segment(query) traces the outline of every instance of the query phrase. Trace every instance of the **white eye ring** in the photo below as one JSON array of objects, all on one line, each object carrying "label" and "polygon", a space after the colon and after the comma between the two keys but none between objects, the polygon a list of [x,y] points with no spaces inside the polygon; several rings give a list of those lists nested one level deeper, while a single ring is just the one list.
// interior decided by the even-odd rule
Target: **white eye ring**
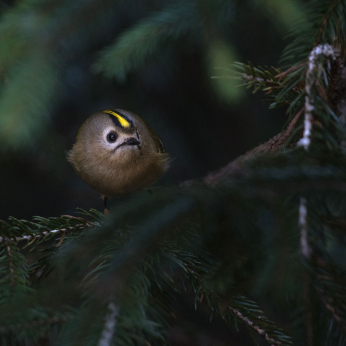
[{"label": "white eye ring", "polygon": [[[116,142],[117,138],[118,140],[118,135],[114,128],[115,127],[108,127],[104,129],[103,134],[104,141],[109,145],[111,145]],[[115,139],[114,141],[110,141],[109,139],[109,135],[111,134],[114,134],[116,138]]]}]

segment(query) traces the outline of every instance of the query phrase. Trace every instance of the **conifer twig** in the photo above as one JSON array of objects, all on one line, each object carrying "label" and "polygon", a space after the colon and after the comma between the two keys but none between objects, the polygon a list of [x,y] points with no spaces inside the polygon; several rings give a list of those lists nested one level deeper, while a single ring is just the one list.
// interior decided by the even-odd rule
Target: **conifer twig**
[{"label": "conifer twig", "polygon": [[265,331],[258,326],[255,325],[253,321],[252,321],[246,317],[238,310],[230,306],[229,305],[229,309],[242,321],[253,329],[260,335],[266,339],[270,344],[272,346],[282,345],[282,343],[278,341],[271,338],[270,337]]},{"label": "conifer twig", "polygon": [[289,136],[293,130],[299,118],[304,111],[305,108],[303,107],[294,117],[290,123],[289,124],[285,132],[286,132],[286,135]]},{"label": "conifer twig", "polygon": [[280,85],[280,83],[278,83],[271,79],[267,79],[265,80],[264,78],[256,77],[252,75],[250,75],[243,73],[242,76],[242,78],[249,81],[253,81],[261,83],[265,82],[266,83],[274,83],[276,85]]},{"label": "conifer twig", "polygon": [[[272,338],[269,334],[272,326],[276,327],[271,321],[267,319],[259,309],[253,302],[247,301],[244,297],[236,296],[232,300],[222,304],[223,305],[218,304],[218,309],[213,308],[213,310],[223,310],[224,306],[231,311],[232,315],[239,318],[245,325],[251,328],[262,337],[269,342],[271,346],[283,346],[291,344],[290,338],[281,333],[281,342],[279,334],[273,336]],[[194,270],[191,266],[191,263],[183,262],[185,271],[188,273],[188,279],[194,279],[193,286],[196,292],[200,292],[201,296],[197,299],[201,302],[204,296],[207,297],[207,301],[211,302],[213,297],[220,299],[218,290],[207,282],[204,277]],[[242,313],[238,307],[243,305],[244,309]],[[204,268],[204,272],[208,272],[208,268]],[[275,328],[276,332],[281,329]],[[236,307],[232,306],[233,303]],[[250,304],[251,308],[248,308]]]},{"label": "conifer twig", "polygon": [[23,235],[19,237],[15,237],[9,238],[0,236],[0,244],[3,243],[17,242],[25,240],[30,241],[37,239],[43,238],[49,235],[64,233],[68,231],[78,230],[82,230],[86,227],[89,227],[93,225],[83,224],[80,225],[75,227],[69,227],[60,229],[56,229],[48,231],[44,231],[41,233],[36,234],[34,233],[30,235]]}]

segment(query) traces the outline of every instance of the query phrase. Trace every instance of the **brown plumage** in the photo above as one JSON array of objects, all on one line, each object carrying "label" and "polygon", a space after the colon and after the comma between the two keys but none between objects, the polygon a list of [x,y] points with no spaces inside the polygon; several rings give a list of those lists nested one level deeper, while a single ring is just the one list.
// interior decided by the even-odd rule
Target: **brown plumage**
[{"label": "brown plumage", "polygon": [[68,153],[68,160],[73,166],[78,175],[89,185],[106,197],[126,194],[150,185],[161,177],[168,168],[168,156],[164,151],[161,140],[146,124],[140,117],[128,111],[117,109],[111,109],[98,112],[91,115],[81,126],[77,134],[74,146]]}]

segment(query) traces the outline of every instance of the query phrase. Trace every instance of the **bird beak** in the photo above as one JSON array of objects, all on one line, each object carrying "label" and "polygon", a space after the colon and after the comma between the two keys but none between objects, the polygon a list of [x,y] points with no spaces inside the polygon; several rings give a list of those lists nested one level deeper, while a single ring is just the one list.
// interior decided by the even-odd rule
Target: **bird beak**
[{"label": "bird beak", "polygon": [[126,139],[124,143],[122,144],[127,145],[140,145],[139,139],[138,141],[136,138],[131,137],[131,138]]},{"label": "bird beak", "polygon": [[117,150],[120,147],[125,145],[129,145],[132,146],[137,145],[140,150],[141,148],[140,141],[135,138],[131,137],[129,138],[127,138],[124,142],[120,144],[114,149],[113,148],[113,152]]}]

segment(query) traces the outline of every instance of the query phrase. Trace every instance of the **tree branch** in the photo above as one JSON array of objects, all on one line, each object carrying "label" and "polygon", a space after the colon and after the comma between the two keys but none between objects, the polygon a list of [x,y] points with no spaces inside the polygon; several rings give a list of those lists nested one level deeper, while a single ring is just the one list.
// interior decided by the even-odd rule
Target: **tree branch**
[{"label": "tree branch", "polygon": [[246,317],[238,310],[230,306],[229,305],[229,309],[242,321],[253,329],[260,335],[266,339],[270,344],[272,346],[282,345],[282,343],[271,338],[270,337],[264,330],[254,324],[251,320]]},{"label": "tree branch", "polygon": [[94,225],[90,223],[89,224],[83,223],[79,225],[74,227],[69,227],[60,229],[56,229],[48,231],[44,231],[41,233],[34,234],[36,233],[34,233],[30,235],[23,235],[19,237],[15,237],[9,238],[0,236],[0,244],[3,243],[7,244],[13,242],[17,242],[25,240],[34,242],[36,239],[40,239],[50,235],[63,233],[70,231],[80,231],[85,229],[85,227],[90,227]]}]

